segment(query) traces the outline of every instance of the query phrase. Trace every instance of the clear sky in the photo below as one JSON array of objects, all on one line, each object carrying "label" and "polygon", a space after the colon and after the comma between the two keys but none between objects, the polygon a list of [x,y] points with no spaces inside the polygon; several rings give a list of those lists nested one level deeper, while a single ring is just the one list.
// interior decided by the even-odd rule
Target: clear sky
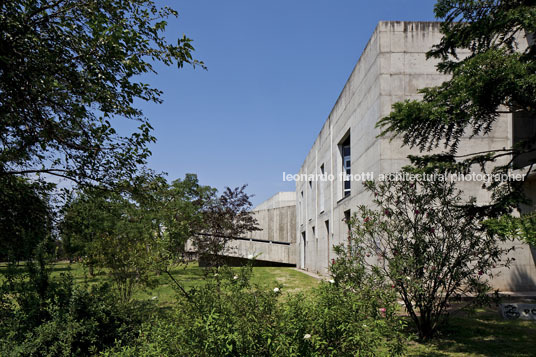
[{"label": "clear sky", "polygon": [[167,37],[173,41],[184,33],[194,40],[195,56],[207,64],[208,70],[158,66],[158,75],[144,78],[152,85],[164,91],[164,104],[142,104],[142,108],[154,127],[158,142],[150,147],[153,153],[149,163],[150,168],[168,173],[170,179],[183,177],[185,173],[197,173],[201,182],[219,189],[248,184],[248,192],[256,195],[251,201],[256,205],[279,191],[295,191],[294,183],[282,182],[282,172],[297,173],[345,83],[378,22],[382,20],[434,21],[433,9],[434,1],[420,0],[240,0],[191,0],[187,1],[159,1],[179,11],[179,20],[169,22]]}]

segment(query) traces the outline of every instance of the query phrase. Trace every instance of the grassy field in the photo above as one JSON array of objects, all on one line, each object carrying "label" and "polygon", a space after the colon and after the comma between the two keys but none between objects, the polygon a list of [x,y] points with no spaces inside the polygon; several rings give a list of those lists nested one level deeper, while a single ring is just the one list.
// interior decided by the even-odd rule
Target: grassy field
[{"label": "grassy field", "polygon": [[[536,350],[534,346],[536,339],[536,322],[528,321],[506,321],[501,318],[495,308],[477,310],[474,316],[451,317],[449,324],[434,341],[424,344],[416,342],[411,342],[408,350],[408,356],[430,356],[434,357],[445,356],[510,356],[515,357],[536,356]],[[283,292],[294,293],[300,291],[306,291],[319,284],[318,280],[294,269],[283,267],[253,267],[252,283],[270,289],[276,286],[283,285]],[[155,277],[159,284],[155,289],[137,292],[135,299],[149,299],[156,296],[160,304],[165,305],[173,303],[175,292],[166,275]],[[57,276],[62,273],[70,273],[77,283],[96,283],[105,279],[105,274],[99,274],[91,279],[84,267],[79,264],[57,263],[54,267],[53,275]],[[194,264],[179,267],[172,272],[174,277],[187,289],[194,287],[202,282],[203,269]]]},{"label": "grassy field", "polygon": [[[319,283],[317,279],[291,268],[285,267],[254,267],[251,283],[262,287],[271,288],[282,285],[284,292],[292,293],[309,289],[315,286]],[[172,286],[172,283],[167,275],[154,276],[157,282],[156,288],[137,292],[135,298],[140,300],[149,299],[156,296],[160,302],[164,304],[172,302],[176,293]],[[80,264],[58,263],[54,265],[53,276],[57,276],[63,273],[70,273],[76,282],[81,283],[86,282],[90,284],[96,283],[105,279],[105,273],[100,273],[93,277],[89,277],[87,270]],[[190,264],[178,267],[171,272],[174,277],[185,289],[189,289],[201,283],[203,276],[203,268],[201,268],[195,263]]]}]

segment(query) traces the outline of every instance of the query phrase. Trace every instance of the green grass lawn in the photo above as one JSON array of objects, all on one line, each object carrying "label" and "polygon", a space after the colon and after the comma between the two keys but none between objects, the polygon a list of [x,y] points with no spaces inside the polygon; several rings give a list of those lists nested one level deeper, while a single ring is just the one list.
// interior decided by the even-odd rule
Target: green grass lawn
[{"label": "green grass lawn", "polygon": [[536,356],[536,321],[518,321],[504,320],[499,316],[498,309],[478,309],[474,316],[453,317],[449,320],[449,324],[442,332],[438,339],[426,344],[413,343],[409,349],[408,356],[484,356],[511,357]]},{"label": "green grass lawn", "polygon": [[[251,279],[251,283],[266,288],[273,288],[281,285],[283,292],[293,293],[309,289],[319,284],[318,280],[308,275],[288,267],[253,267],[253,274]],[[170,303],[174,300],[175,292],[173,288],[173,284],[167,275],[154,276],[157,282],[156,288],[137,292],[134,297],[141,300],[148,299],[156,296],[161,303],[165,304]],[[106,279],[106,275],[102,273],[90,278],[87,269],[80,264],[72,264],[61,262],[54,265],[53,276],[57,276],[63,273],[70,273],[76,282],[93,284]],[[196,263],[180,266],[171,271],[174,278],[187,290],[200,284],[203,278],[203,268],[199,267]]]}]

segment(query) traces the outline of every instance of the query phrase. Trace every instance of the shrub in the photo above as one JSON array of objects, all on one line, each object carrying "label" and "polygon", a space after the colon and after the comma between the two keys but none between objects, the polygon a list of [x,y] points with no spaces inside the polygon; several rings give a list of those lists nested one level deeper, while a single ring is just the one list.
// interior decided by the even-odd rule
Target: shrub
[{"label": "shrub", "polygon": [[392,300],[382,302],[381,296],[362,291],[323,282],[309,297],[300,294],[293,297],[283,306],[283,313],[281,331],[276,343],[282,356],[389,356],[400,355],[404,349],[404,338],[402,334],[403,322],[396,313],[396,306]]},{"label": "shrub", "polygon": [[242,268],[238,273],[227,267],[215,268],[215,273],[206,277],[203,285],[198,288],[193,288],[185,294],[179,294],[176,305],[169,317],[155,320],[144,325],[141,336],[134,346],[118,346],[106,355],[135,356],[187,355],[206,356],[236,356],[240,355],[263,356],[271,356],[276,325],[278,289],[265,291],[250,285],[251,268]]},{"label": "shrub", "polygon": [[[379,183],[366,182],[366,189],[374,195],[373,201],[377,208],[373,209],[361,205],[350,222],[352,243],[349,254],[357,257],[379,274],[391,281],[402,300],[422,339],[431,338],[446,320],[450,300],[463,295],[476,296],[474,303],[486,298],[490,290],[487,278],[493,276],[492,269],[498,265],[509,250],[500,244],[500,239],[487,233],[482,223],[485,217],[479,216],[473,200],[464,200],[462,192],[451,181],[418,181],[398,180],[394,178]],[[508,265],[510,260],[506,259],[503,264]]]},{"label": "shrub", "polygon": [[65,275],[60,281],[50,281],[43,296],[39,296],[29,281],[11,282],[9,287],[3,285],[0,328],[0,356],[91,356],[119,342],[128,343],[137,337],[137,330],[150,310],[140,304],[120,305],[107,285],[90,288],[75,286],[71,278]]},{"label": "shrub", "polygon": [[135,344],[130,346],[118,346],[106,352],[105,356],[161,356],[184,355],[209,356],[285,356],[364,355],[398,355],[403,348],[403,340],[400,330],[403,325],[395,313],[394,294],[380,286],[375,288],[356,290],[347,285],[337,283],[325,284],[306,295],[282,296],[282,287],[264,290],[249,283],[251,268],[244,268],[238,273],[226,267],[220,267],[214,277],[210,275],[201,288],[189,290],[187,297],[183,293],[170,317],[152,321],[144,325],[141,335]]}]

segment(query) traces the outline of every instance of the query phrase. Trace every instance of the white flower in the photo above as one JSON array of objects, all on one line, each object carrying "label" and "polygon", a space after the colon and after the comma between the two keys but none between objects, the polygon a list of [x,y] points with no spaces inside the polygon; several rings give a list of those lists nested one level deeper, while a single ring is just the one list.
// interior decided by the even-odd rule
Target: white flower
[{"label": "white flower", "polygon": [[215,272],[214,277],[216,277],[220,274],[216,273]]},{"label": "white flower", "polygon": [[407,280],[411,280],[411,277],[409,276],[406,277]]},{"label": "white flower", "polygon": [[238,278],[238,276],[236,275],[232,278],[235,280],[239,279]]},{"label": "white flower", "polygon": [[362,325],[363,328],[367,328],[367,325],[365,324]]},{"label": "white flower", "polygon": [[310,339],[311,337],[311,335],[309,334],[305,334],[303,338],[306,340]]},{"label": "white flower", "polygon": [[277,293],[281,290],[280,289],[276,287],[276,288],[273,289],[274,292]]},{"label": "white flower", "polygon": [[330,280],[327,281],[332,284],[335,283],[334,279],[330,279]]},{"label": "white flower", "polygon": [[157,296],[153,296],[151,299],[151,300],[155,300],[159,298]]}]

